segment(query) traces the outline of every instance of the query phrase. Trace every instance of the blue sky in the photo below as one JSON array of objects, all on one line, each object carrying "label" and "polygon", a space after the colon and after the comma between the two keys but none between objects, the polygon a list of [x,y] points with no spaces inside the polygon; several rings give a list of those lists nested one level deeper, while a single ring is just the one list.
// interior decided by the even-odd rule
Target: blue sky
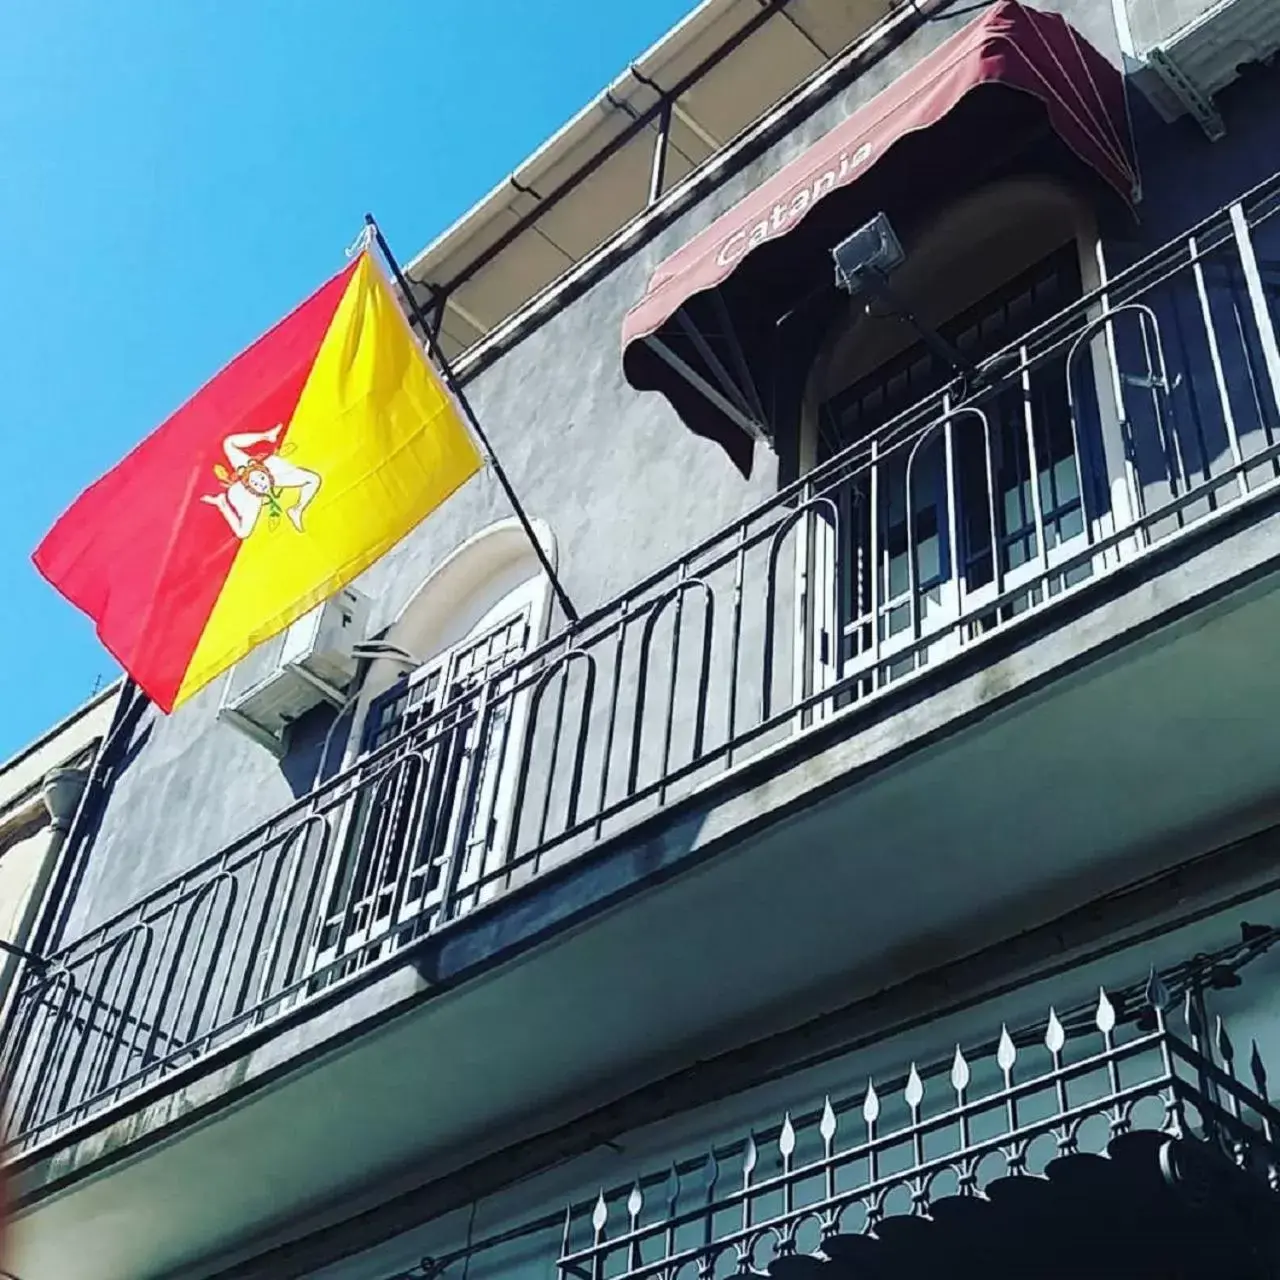
[{"label": "blue sky", "polygon": [[693,0],[386,0],[368,5],[327,0],[12,0],[0,7],[0,243],[5,263],[0,325],[0,442],[5,460],[0,519],[0,760],[82,702],[117,671],[85,620],[37,577],[28,557],[48,526],[73,499],[239,350],[337,270],[367,208],[375,213],[400,257],[410,257],[502,178],[692,6]]}]

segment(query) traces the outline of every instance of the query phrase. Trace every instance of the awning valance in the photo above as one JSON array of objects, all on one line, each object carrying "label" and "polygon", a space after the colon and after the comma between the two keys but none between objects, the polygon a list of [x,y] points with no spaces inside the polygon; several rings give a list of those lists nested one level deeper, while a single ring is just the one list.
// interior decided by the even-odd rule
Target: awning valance
[{"label": "awning valance", "polygon": [[[695,431],[719,439],[748,470],[752,435],[763,434],[763,411],[741,348],[718,350],[703,322],[696,334],[682,308],[696,297],[717,289],[793,236],[819,206],[829,207],[830,198],[869,177],[890,151],[898,152],[909,137],[933,130],[984,85],[1010,90],[999,105],[1008,114],[989,117],[1000,128],[1018,115],[1018,106],[1031,103],[1065,146],[1131,205],[1138,199],[1137,175],[1130,153],[1121,73],[1060,16],[1031,9],[1013,0],[1000,0],[710,225],[659,266],[639,303],[626,315],[623,332],[624,370],[633,386],[663,390]],[[966,138],[968,151],[990,147],[991,137]],[[737,323],[713,298],[720,322]]]}]

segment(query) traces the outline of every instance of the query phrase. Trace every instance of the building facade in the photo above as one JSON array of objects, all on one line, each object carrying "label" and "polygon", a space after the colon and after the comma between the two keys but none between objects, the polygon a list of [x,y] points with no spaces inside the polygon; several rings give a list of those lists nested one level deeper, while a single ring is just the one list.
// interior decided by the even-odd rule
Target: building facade
[{"label": "building facade", "polygon": [[103,690],[37,740],[0,765],[0,941],[8,945],[0,956],[0,1004],[6,1004],[21,958],[38,931],[40,915],[63,848],[109,720],[116,686]]},{"label": "building facade", "polygon": [[125,691],[117,700],[31,965],[19,976],[3,1034],[15,1272],[23,1280],[649,1278],[916,1274],[943,1264],[962,1274],[1271,1276],[1279,1271],[1280,1113],[1269,1104],[1267,1065],[1280,1063],[1275,943],[1280,937],[1274,637],[1280,616],[1280,77],[1280,10],[1266,1],[708,0],[407,268],[415,317],[449,354],[576,609],[568,616],[490,471],[468,484],[304,634],[265,649],[168,718]]}]

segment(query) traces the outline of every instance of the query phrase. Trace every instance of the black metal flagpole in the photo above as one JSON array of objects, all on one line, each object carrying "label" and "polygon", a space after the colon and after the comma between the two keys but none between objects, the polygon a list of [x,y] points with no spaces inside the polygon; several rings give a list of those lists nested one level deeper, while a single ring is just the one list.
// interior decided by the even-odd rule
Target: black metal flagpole
[{"label": "black metal flagpole", "polygon": [[581,618],[557,575],[537,535],[468,399],[414,295],[412,288],[373,216],[366,212],[365,221],[412,312],[414,318],[449,390],[455,399],[486,455],[495,477],[502,488],[549,579],[558,601],[570,623],[577,624]]}]

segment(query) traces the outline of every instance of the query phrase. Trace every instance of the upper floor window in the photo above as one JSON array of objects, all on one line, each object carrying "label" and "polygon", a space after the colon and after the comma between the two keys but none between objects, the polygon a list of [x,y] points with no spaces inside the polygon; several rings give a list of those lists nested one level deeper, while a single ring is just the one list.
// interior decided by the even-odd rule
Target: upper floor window
[{"label": "upper floor window", "polygon": [[[957,374],[887,310],[858,301],[836,322],[814,364],[807,396],[801,467],[808,470],[866,441],[857,466],[825,490],[802,547],[813,586],[801,615],[797,680],[805,693],[832,686],[863,670],[867,676],[840,698],[857,696],[955,650],[963,641],[956,619],[969,613],[975,635],[996,615],[981,613],[987,600],[1006,618],[1040,596],[1044,572],[1080,551],[1105,499],[1106,463],[1095,417],[1072,413],[1071,396],[1087,389],[1091,374],[1086,350],[1069,363],[1065,353],[1028,367],[985,394],[979,410],[965,408],[948,418],[941,395]],[[1013,179],[987,187],[944,211],[920,234],[894,284],[912,308],[975,364],[1009,347],[1081,296],[1097,235],[1084,203],[1067,189],[1039,179]],[[1090,571],[1087,563],[1047,579],[1054,592]],[[931,419],[911,420],[916,405],[927,405]],[[1006,592],[1025,585],[1026,596],[1008,604]]]},{"label": "upper floor window", "polygon": [[356,739],[368,765],[344,816],[326,894],[328,904],[319,942],[317,964],[369,945],[392,945],[429,927],[441,910],[475,903],[492,890],[505,857],[516,770],[523,747],[528,692],[519,680],[519,659],[542,639],[548,620],[549,586],[528,545],[502,528],[470,544],[423,585],[385,637],[398,649],[425,658],[413,671],[371,670]]},{"label": "upper floor window", "polygon": [[399,734],[432,716],[445,705],[476,690],[491,676],[525,652],[529,643],[532,610],[528,603],[480,635],[440,655],[406,676],[371,702],[364,729],[364,750],[377,750]]}]

